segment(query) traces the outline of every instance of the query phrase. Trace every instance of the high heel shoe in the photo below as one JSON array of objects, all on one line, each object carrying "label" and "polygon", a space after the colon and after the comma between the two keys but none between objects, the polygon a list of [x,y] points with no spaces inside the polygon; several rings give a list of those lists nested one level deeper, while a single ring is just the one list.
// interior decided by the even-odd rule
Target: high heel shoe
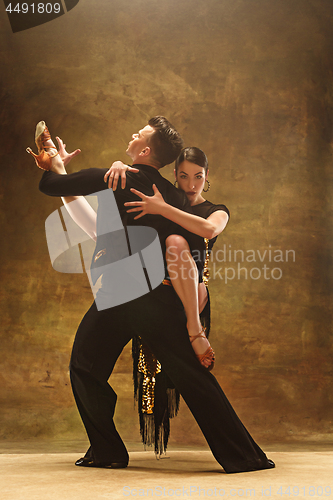
[{"label": "high heel shoe", "polygon": [[44,170],[50,170],[52,166],[52,158],[59,154],[58,150],[55,154],[48,153],[45,149],[56,149],[54,145],[52,146],[45,146],[44,143],[51,139],[49,131],[44,121],[40,121],[36,127],[35,138],[35,142],[37,146],[39,155],[37,155],[32,151],[30,147],[26,148],[26,151],[33,156],[38,167]]},{"label": "high heel shoe", "polygon": [[[202,354],[196,354],[197,357],[200,363],[205,367],[204,361],[208,360],[209,362],[210,360],[210,364],[207,368],[209,372],[213,369],[215,362],[215,354],[211,346],[209,346],[206,351]],[[189,335],[191,344],[198,338],[204,338],[208,340],[205,334],[205,330],[203,327],[201,331],[198,335]]]}]

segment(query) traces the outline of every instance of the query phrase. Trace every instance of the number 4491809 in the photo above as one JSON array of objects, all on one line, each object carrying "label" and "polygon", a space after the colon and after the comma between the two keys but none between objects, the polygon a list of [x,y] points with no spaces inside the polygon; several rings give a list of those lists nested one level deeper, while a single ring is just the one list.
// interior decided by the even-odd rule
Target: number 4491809
[{"label": "number 4491809", "polygon": [[298,496],[303,497],[307,496],[312,497],[312,496],[319,497],[324,497],[331,496],[331,486],[309,486],[305,487],[305,486],[301,487],[295,486],[291,487],[291,486],[283,488],[281,485],[276,494],[282,497],[286,496],[293,497]]},{"label": "number 4491809", "polygon": [[18,13],[22,12],[24,14],[28,13],[29,11],[34,14],[35,13],[43,14],[44,13],[50,14],[52,13],[59,14],[61,9],[60,3],[45,3],[47,4],[41,3],[36,3],[38,4],[33,3],[29,5],[28,3],[17,3],[14,8],[10,2],[6,9],[6,11],[10,13]]}]

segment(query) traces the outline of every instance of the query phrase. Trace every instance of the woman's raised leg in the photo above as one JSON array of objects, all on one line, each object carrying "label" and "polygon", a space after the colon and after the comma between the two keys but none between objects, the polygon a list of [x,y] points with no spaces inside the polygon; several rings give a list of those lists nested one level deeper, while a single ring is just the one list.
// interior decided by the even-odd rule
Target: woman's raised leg
[{"label": "woman's raised leg", "polygon": [[[27,150],[34,158],[38,167],[55,173],[61,175],[67,175],[65,167],[73,157],[77,156],[81,151],[78,149],[71,153],[66,152],[66,146],[60,138],[56,137],[58,144],[58,150],[51,137],[45,122],[42,121],[37,124],[35,136],[35,141],[38,149],[39,155],[35,155],[29,147]],[[76,224],[87,233],[89,237],[96,241],[97,236],[96,223],[96,213],[87,201],[83,196],[67,196],[61,198],[69,214]]]}]

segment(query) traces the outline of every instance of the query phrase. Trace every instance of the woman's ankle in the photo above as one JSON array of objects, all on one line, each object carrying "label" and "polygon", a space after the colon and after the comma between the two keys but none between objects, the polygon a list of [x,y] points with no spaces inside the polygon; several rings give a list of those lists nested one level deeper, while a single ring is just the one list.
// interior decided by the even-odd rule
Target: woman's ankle
[{"label": "woman's ankle", "polygon": [[189,323],[188,321],[187,326],[187,328],[189,336],[192,336],[197,335],[201,333],[203,329],[202,325],[199,323]]}]

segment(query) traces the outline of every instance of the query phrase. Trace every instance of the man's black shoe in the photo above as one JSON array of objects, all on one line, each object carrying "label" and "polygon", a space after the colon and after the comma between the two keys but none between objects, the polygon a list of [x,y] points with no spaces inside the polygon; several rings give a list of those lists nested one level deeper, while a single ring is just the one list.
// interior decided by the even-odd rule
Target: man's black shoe
[{"label": "man's black shoe", "polygon": [[83,457],[79,459],[75,462],[75,466],[88,467],[107,468],[116,469],[122,468],[126,468],[128,464],[127,462],[119,462],[103,463],[99,463],[95,462],[92,458],[84,457]]},{"label": "man's black shoe", "polygon": [[260,464],[261,465],[257,464],[254,466],[250,466],[250,467],[243,470],[234,470],[224,471],[229,474],[232,473],[237,473],[250,472],[254,471],[265,470],[275,468],[275,464],[271,459],[267,459],[264,466]]}]

